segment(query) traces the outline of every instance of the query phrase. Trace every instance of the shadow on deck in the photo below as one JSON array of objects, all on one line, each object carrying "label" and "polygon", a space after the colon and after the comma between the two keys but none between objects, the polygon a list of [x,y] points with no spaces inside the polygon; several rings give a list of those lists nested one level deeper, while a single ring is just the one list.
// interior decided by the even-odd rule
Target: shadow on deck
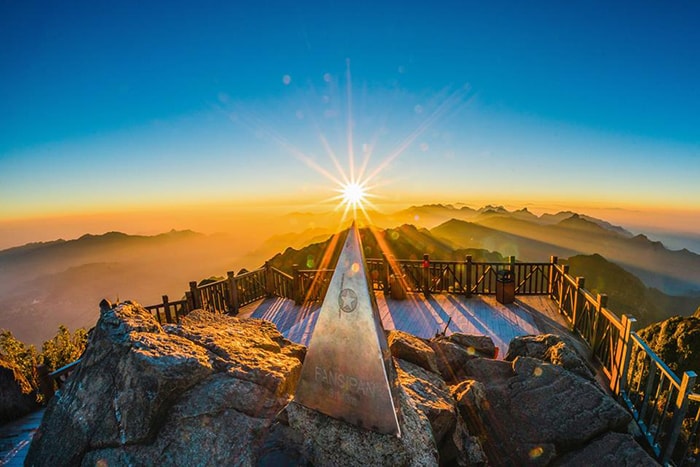
[{"label": "shadow on deck", "polygon": [[[437,294],[425,297],[421,294],[411,294],[404,300],[393,300],[380,292],[375,295],[384,329],[397,329],[425,338],[433,337],[437,332],[460,333],[490,336],[497,348],[501,358],[505,355],[509,343],[514,337],[532,334],[553,333],[563,335],[567,333],[566,321],[558,312],[556,303],[545,296],[519,296],[514,303],[506,305],[497,302],[495,297],[481,295],[468,298],[460,295]],[[238,316],[264,319],[273,322],[284,336],[297,343],[308,345],[321,306],[319,302],[296,306],[292,300],[280,298],[270,298],[253,303],[241,309]]]}]

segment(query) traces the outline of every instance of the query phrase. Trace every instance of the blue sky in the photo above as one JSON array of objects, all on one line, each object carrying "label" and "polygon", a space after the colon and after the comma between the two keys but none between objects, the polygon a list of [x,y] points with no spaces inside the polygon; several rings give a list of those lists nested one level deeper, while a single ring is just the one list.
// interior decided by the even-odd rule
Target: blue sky
[{"label": "blue sky", "polygon": [[[430,123],[382,173],[377,191],[391,202],[477,202],[546,203],[685,210],[700,213],[700,25],[700,3],[691,1],[663,2],[349,2],[0,2],[0,192],[0,220],[125,208],[143,204],[164,205],[209,200],[277,203],[326,197],[333,184],[309,168],[287,149],[292,145],[329,170],[334,171],[317,136],[322,132],[347,166],[346,141],[348,106],[346,60],[351,62],[354,148],[377,141],[370,166],[375,167],[416,129]],[[435,120],[430,117],[453,92],[460,94]],[[105,180],[120,180],[122,190],[104,190]]]}]

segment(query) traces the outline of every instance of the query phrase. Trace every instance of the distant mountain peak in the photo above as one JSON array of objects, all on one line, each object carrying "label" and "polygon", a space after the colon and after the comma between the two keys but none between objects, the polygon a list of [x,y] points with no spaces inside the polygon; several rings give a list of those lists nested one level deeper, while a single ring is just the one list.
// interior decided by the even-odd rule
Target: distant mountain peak
[{"label": "distant mountain peak", "polygon": [[502,205],[496,206],[491,205],[487,205],[478,210],[483,213],[485,213],[491,211],[499,213],[507,213],[510,211],[507,211]]}]

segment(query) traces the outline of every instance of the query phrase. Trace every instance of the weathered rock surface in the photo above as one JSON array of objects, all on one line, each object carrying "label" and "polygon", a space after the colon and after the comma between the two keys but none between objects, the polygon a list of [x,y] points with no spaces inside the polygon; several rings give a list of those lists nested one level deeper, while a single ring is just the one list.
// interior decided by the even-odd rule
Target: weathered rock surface
[{"label": "weathered rock surface", "polygon": [[512,361],[519,356],[524,357],[531,357],[564,367],[566,369],[580,376],[589,380],[594,381],[595,377],[583,358],[577,353],[575,349],[559,336],[551,334],[545,334],[534,336],[530,335],[516,337],[511,341],[506,355],[504,360]]},{"label": "weathered rock surface", "polygon": [[659,465],[648,454],[641,449],[631,435],[619,433],[610,432],[594,440],[585,447],[579,450],[566,455],[557,460],[554,465],[564,467],[589,467],[593,465],[605,466],[636,467],[649,467]]},{"label": "weathered rock surface", "polygon": [[398,330],[392,330],[387,332],[387,339],[389,348],[393,357],[399,359],[412,363],[437,374],[439,371],[435,354],[432,348],[423,339]]},{"label": "weathered rock surface", "polygon": [[441,465],[476,465],[485,462],[485,456],[478,441],[469,436],[467,428],[456,407],[455,402],[448,387],[439,375],[435,374],[407,361],[395,360],[399,381],[404,390],[421,413],[428,419],[434,440],[437,446]]},{"label": "weathered rock surface", "polygon": [[[630,416],[624,409],[591,382],[572,373],[561,367],[528,357],[517,357],[512,363],[485,359],[476,359],[467,363],[465,371],[471,378],[451,388],[471,433],[489,441],[484,444],[484,449],[491,465],[546,465],[555,460],[563,454],[581,449],[598,437],[611,432],[625,432]],[[641,456],[646,454],[638,444],[636,452]]]},{"label": "weathered rock surface", "polygon": [[217,465],[240,462],[254,458],[254,439],[271,423],[270,418],[290,400],[301,370],[298,346],[288,343],[271,324],[258,320],[246,320],[194,311],[178,325],[163,328],[140,306],[127,302],[102,312],[78,371],[50,403],[26,460],[27,465],[93,465],[100,459],[108,461],[108,465],[126,464]]},{"label": "weathered rock surface", "polygon": [[36,395],[28,382],[15,366],[6,360],[0,354],[0,423],[6,422],[17,419],[38,408],[36,401]]},{"label": "weathered rock surface", "polygon": [[638,331],[639,335],[664,362],[680,376],[685,371],[694,371],[700,374],[700,316],[699,309],[694,316],[684,317],[676,316],[649,326]]},{"label": "weathered rock surface", "polygon": [[380,465],[431,466],[438,464],[438,455],[427,418],[418,410],[404,391],[399,391],[399,403],[402,415],[401,426],[402,432],[400,438],[390,435],[385,435],[361,429],[318,413],[294,402],[288,405],[285,410],[290,429],[299,433],[304,440],[305,456],[313,465],[333,465],[355,466]]},{"label": "weathered rock surface", "polygon": [[464,371],[465,364],[470,360],[481,357],[492,358],[495,354],[495,346],[490,338],[486,336],[472,336],[456,333],[449,336],[440,336],[433,338],[428,341],[428,345],[432,348],[435,354],[438,368],[441,375],[448,383],[452,384],[458,382],[463,379],[466,375]]}]

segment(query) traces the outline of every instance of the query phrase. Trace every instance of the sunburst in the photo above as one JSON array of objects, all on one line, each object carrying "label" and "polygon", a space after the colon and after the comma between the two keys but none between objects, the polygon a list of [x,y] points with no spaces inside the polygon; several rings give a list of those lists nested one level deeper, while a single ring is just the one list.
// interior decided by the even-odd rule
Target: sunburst
[{"label": "sunburst", "polygon": [[[228,114],[232,121],[246,125],[252,132],[265,134],[310,168],[334,184],[333,190],[337,195],[325,200],[336,204],[336,210],[343,210],[340,226],[344,225],[350,215],[355,220],[364,221],[371,226],[370,212],[378,209],[370,200],[380,197],[374,191],[380,186],[379,179],[382,172],[386,169],[438,120],[468,103],[469,99],[465,99],[470,87],[466,85],[444,96],[434,110],[391,151],[383,155],[377,163],[370,164],[379,131],[363,153],[362,162],[358,164],[356,159],[353,129],[352,83],[349,59],[346,63],[346,110],[347,164],[343,164],[316,122],[320,142],[335,170],[323,166],[313,156],[292,144],[289,140],[260,120],[249,115]],[[364,219],[358,219],[361,213]]]}]

